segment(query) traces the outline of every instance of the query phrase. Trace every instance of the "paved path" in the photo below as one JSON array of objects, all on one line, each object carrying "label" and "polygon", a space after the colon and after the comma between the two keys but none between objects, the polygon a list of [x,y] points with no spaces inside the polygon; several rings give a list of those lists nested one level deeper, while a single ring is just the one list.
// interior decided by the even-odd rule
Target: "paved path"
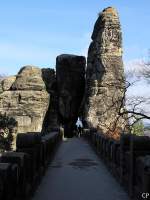
[{"label": "paved path", "polygon": [[129,200],[127,195],[121,187],[113,177],[108,171],[104,164],[102,163],[88,143],[84,139],[72,138],[65,141],[61,144],[56,153],[55,157],[53,161],[50,165],[45,176],[42,181],[33,198],[33,200]]}]

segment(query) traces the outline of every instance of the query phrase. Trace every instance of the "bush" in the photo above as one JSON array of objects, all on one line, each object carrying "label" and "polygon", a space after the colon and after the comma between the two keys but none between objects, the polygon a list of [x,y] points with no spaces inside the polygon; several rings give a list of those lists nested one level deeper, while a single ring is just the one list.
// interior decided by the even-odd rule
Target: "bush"
[{"label": "bush", "polygon": [[132,133],[135,134],[139,136],[143,136],[144,134],[144,126],[143,121],[139,121],[135,123],[132,128]]},{"label": "bush", "polygon": [[14,118],[10,117],[8,117],[5,113],[4,115],[0,114],[0,152],[2,152],[12,150],[13,146],[13,142],[16,134],[17,126],[17,122]]}]

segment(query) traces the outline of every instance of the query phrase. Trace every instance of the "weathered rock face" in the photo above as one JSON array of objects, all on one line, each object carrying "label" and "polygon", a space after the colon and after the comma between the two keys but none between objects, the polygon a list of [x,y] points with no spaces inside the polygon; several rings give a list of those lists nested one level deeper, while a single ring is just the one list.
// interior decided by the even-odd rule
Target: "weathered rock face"
[{"label": "weathered rock face", "polygon": [[32,66],[26,66],[22,68],[19,72],[16,78],[16,80],[12,85],[12,90],[33,90],[38,91],[45,90],[46,88],[45,84],[42,78],[42,70],[40,68]]},{"label": "weathered rock face", "polygon": [[50,100],[49,106],[44,119],[43,123],[42,132],[43,134],[50,133],[52,131],[57,129],[58,128],[59,128],[58,110],[58,101],[57,86],[56,79],[53,83],[49,92],[51,97]]},{"label": "weathered rock face", "polygon": [[16,76],[12,76],[4,78],[1,82],[3,92],[4,91],[6,91],[10,90],[10,89],[12,85],[15,81],[16,80]]},{"label": "weathered rock face", "polygon": [[50,132],[58,128],[59,127],[58,112],[58,102],[57,87],[56,76],[54,77],[51,76],[51,71],[48,69],[42,69],[43,78],[46,85],[46,88],[51,97],[50,100],[47,112],[46,113],[43,123],[42,129],[42,133],[45,134]]},{"label": "weathered rock face", "polygon": [[[49,83],[46,81],[48,80],[43,78],[46,77],[46,73],[44,68],[43,70],[33,66],[26,66],[21,69],[16,77],[16,79],[6,80],[4,82],[5,89],[4,90],[0,95],[0,111],[1,113],[5,113],[9,116],[14,117],[18,122],[18,132],[40,132],[42,128],[43,121],[47,112],[50,101],[50,95],[47,91],[46,88],[50,87],[50,86],[55,79],[55,74],[54,70],[46,69],[49,77]],[[45,73],[42,72],[44,71]],[[8,83],[10,84],[5,84]]]},{"label": "weathered rock face", "polygon": [[85,66],[86,60],[85,62],[85,57],[81,56],[69,55],[61,55],[57,57],[56,64],[57,85],[58,93],[58,100],[59,116],[61,123],[63,123],[66,127],[65,131],[65,135],[69,137],[72,133],[73,126],[74,126],[77,120],[79,113],[79,111],[84,92],[85,82]]},{"label": "weathered rock face", "polygon": [[124,86],[125,84],[124,79],[124,75],[122,57],[122,36],[121,32],[119,19],[117,11],[113,8],[109,7],[102,12],[99,16],[96,22],[92,36],[92,41],[89,48],[88,55],[87,63],[86,80],[86,90],[84,100],[84,106],[83,121],[87,126],[91,127],[98,128],[104,133],[110,134],[112,136],[122,129],[125,122],[122,118],[118,116],[118,111],[121,105],[124,94]]},{"label": "weathered rock face", "polygon": [[0,95],[3,91],[2,82],[2,79],[0,79]]}]

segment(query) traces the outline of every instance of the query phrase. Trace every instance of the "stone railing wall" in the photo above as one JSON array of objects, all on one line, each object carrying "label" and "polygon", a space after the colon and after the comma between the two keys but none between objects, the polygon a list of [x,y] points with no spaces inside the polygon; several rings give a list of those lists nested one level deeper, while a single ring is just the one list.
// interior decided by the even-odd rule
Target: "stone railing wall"
[{"label": "stone railing wall", "polygon": [[98,155],[104,162],[110,171],[124,188],[128,193],[131,198],[136,200],[139,199],[143,199],[146,195],[150,197],[150,138],[146,136],[139,136],[128,134],[122,134],[119,141],[109,138],[104,135],[97,132],[96,129],[91,130],[85,129],[84,134],[92,144]]},{"label": "stone railing wall", "polygon": [[16,200],[28,199],[32,193],[33,193],[40,181],[43,176],[46,169],[50,161],[59,142],[62,140],[63,132],[62,130],[58,130],[44,136],[40,134],[36,133],[18,134],[17,138],[16,147],[17,147],[16,151],[8,152],[3,153],[0,157],[0,199],[5,200]]}]

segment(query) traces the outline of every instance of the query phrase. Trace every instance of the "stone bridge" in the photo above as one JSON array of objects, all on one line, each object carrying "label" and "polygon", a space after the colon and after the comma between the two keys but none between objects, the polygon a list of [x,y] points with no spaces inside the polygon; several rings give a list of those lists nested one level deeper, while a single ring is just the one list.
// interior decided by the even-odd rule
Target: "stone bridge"
[{"label": "stone bridge", "polygon": [[[138,199],[149,198],[150,188],[150,141],[149,137],[141,137],[123,133],[126,129],[127,121],[126,116],[119,115],[124,106],[125,81],[122,58],[122,37],[119,19],[117,11],[113,8],[109,7],[101,12],[95,24],[92,36],[92,41],[89,48],[87,60],[83,56],[63,54],[57,57],[56,62],[56,70],[45,68],[41,69],[34,66],[26,66],[22,68],[17,75],[3,79],[0,84],[0,112],[16,119],[18,123],[18,132],[13,152],[4,152],[0,157],[0,199],[5,200],[18,200],[27,199],[40,200],[44,199],[61,200],[79,199],[86,200],[106,200],[104,199],[119,200]],[[81,138],[75,137],[75,125],[79,117],[83,124],[83,132]]]},{"label": "stone bridge", "polygon": [[121,135],[119,142],[110,138],[94,129],[84,129],[81,139],[76,137],[63,140],[63,130],[62,128],[44,136],[36,133],[30,133],[18,134],[17,138],[16,151],[8,152],[3,153],[0,158],[0,199],[5,200],[21,200],[25,199],[38,200],[47,200],[51,199],[56,200],[68,200],[72,199],[93,200],[103,200],[107,199],[116,200],[127,200],[132,199],[137,200],[147,196],[148,197],[150,190],[150,154],[150,138],[145,136],[135,136],[128,134]]}]

